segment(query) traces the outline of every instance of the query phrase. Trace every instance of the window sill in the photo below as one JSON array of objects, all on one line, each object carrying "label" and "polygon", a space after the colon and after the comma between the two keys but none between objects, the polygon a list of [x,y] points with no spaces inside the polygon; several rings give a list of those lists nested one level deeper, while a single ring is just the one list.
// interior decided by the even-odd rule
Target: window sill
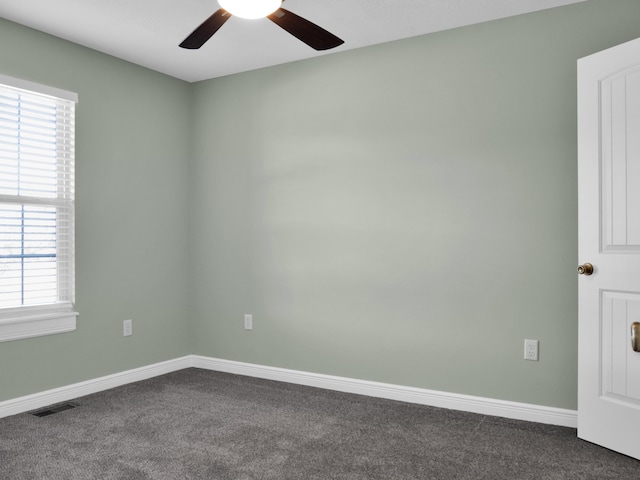
[{"label": "window sill", "polygon": [[0,342],[3,342],[68,332],[76,330],[76,318],[79,313],[71,311],[68,308],[63,311],[49,309],[36,309],[23,312],[21,314],[16,311],[12,312],[0,313]]}]

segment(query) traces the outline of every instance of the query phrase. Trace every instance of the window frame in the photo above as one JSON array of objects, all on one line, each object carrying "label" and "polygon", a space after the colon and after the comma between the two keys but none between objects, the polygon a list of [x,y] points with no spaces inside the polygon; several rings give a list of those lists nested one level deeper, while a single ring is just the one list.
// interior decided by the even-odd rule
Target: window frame
[{"label": "window frame", "polygon": [[[20,306],[4,308],[0,308],[0,342],[62,333],[76,330],[76,318],[79,314],[75,310],[75,284],[74,280],[75,252],[74,244],[75,240],[75,197],[66,202],[67,213],[70,218],[70,225],[67,230],[68,244],[67,258],[70,262],[70,266],[65,271],[71,270],[70,279],[65,287],[69,289],[68,301],[58,301],[48,304]],[[57,101],[61,100],[74,104],[78,104],[78,94],[41,84],[0,74],[0,85],[24,91],[27,94],[52,97]],[[60,208],[61,201],[55,197],[50,203],[38,201],[35,203]],[[0,195],[0,203],[16,203],[13,196]],[[72,122],[72,131],[69,138],[74,142],[75,116],[74,111]],[[73,167],[75,162],[73,145],[70,155],[70,163]],[[21,204],[29,205],[34,203],[28,196]],[[59,280],[61,274],[58,265],[57,274]],[[60,257],[56,255],[56,262],[60,261]]]}]

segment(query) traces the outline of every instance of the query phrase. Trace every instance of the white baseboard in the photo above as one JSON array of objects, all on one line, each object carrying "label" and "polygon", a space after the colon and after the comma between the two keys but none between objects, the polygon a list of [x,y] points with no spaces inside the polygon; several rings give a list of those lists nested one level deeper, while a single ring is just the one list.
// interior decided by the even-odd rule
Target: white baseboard
[{"label": "white baseboard", "polygon": [[193,367],[272,380],[368,396],[507,418],[577,428],[577,411],[571,410],[443,392],[412,387],[299,371],[194,355],[183,357],[98,378],[18,398],[0,402],[0,418],[41,408],[50,405],[183,369]]},{"label": "white baseboard", "polygon": [[314,387],[337,391],[400,401],[507,418],[577,428],[577,411],[571,410],[458,394],[390,384],[292,370],[193,355],[193,364],[194,367]]},{"label": "white baseboard", "polygon": [[26,412],[87,395],[172,372],[191,367],[192,363],[192,356],[186,356],[179,358],[102,377],[37,393],[0,402],[0,418]]}]

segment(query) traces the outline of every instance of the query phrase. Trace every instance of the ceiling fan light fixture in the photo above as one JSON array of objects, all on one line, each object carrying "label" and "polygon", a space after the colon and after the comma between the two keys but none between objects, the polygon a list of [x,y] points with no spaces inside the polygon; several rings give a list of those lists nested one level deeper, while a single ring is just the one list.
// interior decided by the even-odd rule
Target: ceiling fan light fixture
[{"label": "ceiling fan light fixture", "polygon": [[217,0],[221,7],[232,15],[248,19],[252,19],[263,18],[276,11],[282,5],[282,0]]}]

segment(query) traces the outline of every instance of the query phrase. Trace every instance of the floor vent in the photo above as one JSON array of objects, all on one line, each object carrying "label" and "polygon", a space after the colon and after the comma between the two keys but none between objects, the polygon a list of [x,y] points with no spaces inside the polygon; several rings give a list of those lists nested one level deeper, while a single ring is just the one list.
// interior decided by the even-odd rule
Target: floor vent
[{"label": "floor vent", "polygon": [[32,411],[32,415],[39,417],[43,417],[47,416],[67,410],[75,408],[78,406],[71,403],[66,403],[57,405],[33,412]]}]

